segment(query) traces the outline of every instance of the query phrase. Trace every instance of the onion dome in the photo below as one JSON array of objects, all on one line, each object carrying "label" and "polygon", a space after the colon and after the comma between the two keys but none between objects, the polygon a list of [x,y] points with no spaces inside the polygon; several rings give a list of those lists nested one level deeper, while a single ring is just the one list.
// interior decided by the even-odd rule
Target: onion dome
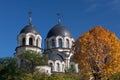
[{"label": "onion dome", "polygon": [[38,34],[38,32],[32,24],[28,24],[30,25],[26,25],[21,31],[20,34],[23,33],[29,33]]},{"label": "onion dome", "polygon": [[48,38],[52,37],[53,36],[57,37],[56,36],[68,37],[72,37],[72,36],[68,29],[61,24],[61,18],[60,20],[61,14],[59,13],[57,13],[58,19],[58,24],[57,24],[48,32],[47,37]]},{"label": "onion dome", "polygon": [[60,23],[59,23],[56,25],[48,32],[47,37],[48,38],[52,37],[53,36],[57,36],[68,37],[72,37],[72,35],[67,28],[66,28]]},{"label": "onion dome", "polygon": [[21,31],[20,34],[23,33],[29,33],[38,34],[38,32],[32,24],[32,17],[31,16],[32,12],[29,12],[29,24],[24,27]]}]

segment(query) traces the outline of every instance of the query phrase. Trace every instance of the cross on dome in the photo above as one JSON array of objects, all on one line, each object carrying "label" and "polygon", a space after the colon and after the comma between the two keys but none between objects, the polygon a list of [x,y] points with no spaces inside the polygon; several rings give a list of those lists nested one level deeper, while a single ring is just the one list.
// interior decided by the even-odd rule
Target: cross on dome
[{"label": "cross on dome", "polygon": [[30,11],[28,12],[29,16],[29,24],[32,24],[32,11]]},{"label": "cross on dome", "polygon": [[58,24],[61,23],[61,19],[59,18],[61,18],[61,14],[60,13],[56,13],[56,14],[58,18]]}]

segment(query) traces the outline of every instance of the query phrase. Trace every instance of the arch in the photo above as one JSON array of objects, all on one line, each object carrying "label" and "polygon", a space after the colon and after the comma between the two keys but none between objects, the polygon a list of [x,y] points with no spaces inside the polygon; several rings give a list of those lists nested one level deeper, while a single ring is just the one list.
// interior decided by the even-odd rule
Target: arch
[{"label": "arch", "polygon": [[29,40],[29,45],[33,45],[33,38],[30,37]]},{"label": "arch", "polygon": [[26,45],[26,39],[24,38],[22,38],[22,45]]},{"label": "arch", "polygon": [[66,39],[66,48],[69,48],[70,46],[69,41],[70,40]]},{"label": "arch", "polygon": [[40,43],[40,38],[37,38],[36,41],[36,46],[38,47]]},{"label": "arch", "polygon": [[60,64],[58,62],[56,68],[59,73],[60,71]]},{"label": "arch", "polygon": [[22,34],[18,35],[17,40],[18,38],[18,45],[21,46],[23,45],[23,38],[25,38],[25,45],[26,43],[26,36],[23,32]]},{"label": "arch", "polygon": [[37,38],[36,42],[36,46],[39,46],[39,40]]},{"label": "arch", "polygon": [[52,48],[55,48],[55,39],[52,39],[51,42],[52,44]]},{"label": "arch", "polygon": [[28,45],[32,45],[36,46],[36,39],[37,39],[35,34],[29,33],[27,33],[26,36],[26,38],[28,42],[26,44]]},{"label": "arch", "polygon": [[20,65],[21,67],[25,66],[25,62],[22,58],[20,61]]},{"label": "arch", "polygon": [[53,71],[53,65],[54,64],[50,63],[49,64],[51,68],[51,71]]},{"label": "arch", "polygon": [[61,37],[58,41],[59,46],[58,44],[59,48],[62,48],[63,43],[62,45],[62,41]]}]

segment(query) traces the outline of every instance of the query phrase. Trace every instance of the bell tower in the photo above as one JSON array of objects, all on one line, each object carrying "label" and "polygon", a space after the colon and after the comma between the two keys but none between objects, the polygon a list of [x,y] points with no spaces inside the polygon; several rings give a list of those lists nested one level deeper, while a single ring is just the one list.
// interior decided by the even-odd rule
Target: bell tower
[{"label": "bell tower", "polygon": [[31,50],[41,53],[42,49],[41,48],[42,37],[41,36],[35,28],[32,23],[32,15],[31,17],[32,13],[33,12],[29,12],[29,22],[20,32],[17,37],[18,46],[17,46],[15,50],[16,52],[15,51],[14,57],[18,59],[19,63],[21,62],[21,59],[18,58],[18,54],[19,56],[23,51],[30,50]]},{"label": "bell tower", "polygon": [[58,23],[51,28],[48,33],[45,40],[45,49],[44,53],[48,58],[48,64],[51,68],[51,71],[54,72],[66,72],[64,71],[70,68],[70,60],[73,55],[72,48],[72,47],[74,40],[70,31],[63,25],[62,25],[60,17],[61,17],[60,13],[57,13],[58,21]]}]

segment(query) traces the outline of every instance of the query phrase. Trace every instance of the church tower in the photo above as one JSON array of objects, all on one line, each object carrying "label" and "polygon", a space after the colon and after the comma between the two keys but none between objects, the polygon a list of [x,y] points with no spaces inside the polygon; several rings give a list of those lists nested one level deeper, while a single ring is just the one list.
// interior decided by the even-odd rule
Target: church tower
[{"label": "church tower", "polygon": [[18,46],[16,47],[15,51],[16,51],[14,55],[14,57],[18,59],[20,65],[21,59],[18,58],[18,55],[24,51],[29,50],[31,50],[41,53],[41,47],[42,37],[41,36],[35,28],[32,23],[32,17],[31,16],[32,12],[29,12],[29,24],[26,25],[20,32],[17,37]]},{"label": "church tower", "polygon": [[57,14],[58,18],[58,23],[50,29],[45,40],[45,49],[44,53],[48,58],[49,62],[48,60],[48,64],[51,68],[51,71],[54,72],[65,72],[65,69],[68,69],[70,66],[70,60],[73,54],[71,49],[73,44],[74,40],[71,33],[70,32],[66,27],[61,24],[60,18],[60,14]]}]

